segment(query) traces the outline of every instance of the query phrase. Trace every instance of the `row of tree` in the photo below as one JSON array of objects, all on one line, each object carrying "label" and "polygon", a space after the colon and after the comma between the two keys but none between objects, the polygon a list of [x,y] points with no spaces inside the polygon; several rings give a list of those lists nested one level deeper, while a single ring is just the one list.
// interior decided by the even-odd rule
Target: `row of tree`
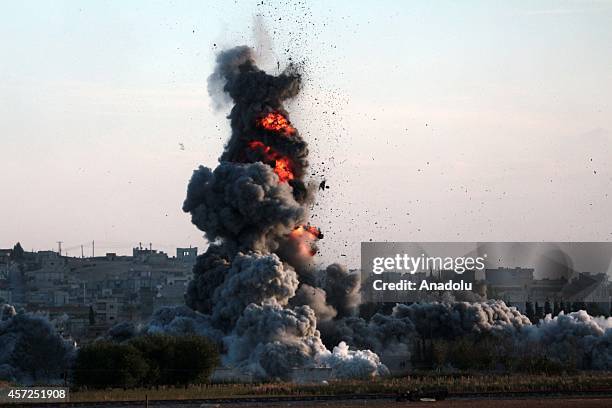
[{"label": "row of tree", "polygon": [[102,340],[82,347],[78,354],[73,373],[74,385],[78,387],[99,388],[109,388],[114,387],[129,388],[141,386],[174,385],[183,385],[207,382],[214,369],[219,364],[219,354],[215,345],[205,337],[193,335],[183,336],[173,336],[157,334],[137,337],[123,343],[119,343]]},{"label": "row of tree", "polygon": [[[592,302],[588,303],[582,302],[558,302],[560,301],[550,302],[548,300],[542,305],[537,302],[534,303],[529,301],[525,303],[525,315],[529,318],[532,323],[536,323],[547,315],[557,316],[560,312],[568,313],[583,310],[587,311],[590,315],[597,316],[610,316],[612,310],[607,310],[606,303],[598,303]],[[506,302],[508,306],[511,306],[510,302]]]},{"label": "row of tree", "polygon": [[493,333],[474,333],[469,335],[451,339],[421,339],[416,342],[412,362],[414,366],[424,368],[444,369],[448,368],[464,370],[491,371],[558,374],[565,372],[570,372],[589,365],[589,361],[584,361],[585,357],[578,349],[569,349],[562,360],[549,357],[546,347],[536,342],[527,342],[519,345],[508,336],[500,336]]}]

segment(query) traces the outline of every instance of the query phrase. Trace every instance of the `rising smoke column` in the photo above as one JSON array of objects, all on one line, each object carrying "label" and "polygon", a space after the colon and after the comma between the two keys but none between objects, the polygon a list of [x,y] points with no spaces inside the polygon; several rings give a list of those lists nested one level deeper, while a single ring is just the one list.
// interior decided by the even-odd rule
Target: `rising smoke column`
[{"label": "rising smoke column", "polygon": [[[226,364],[240,367],[264,378],[277,377],[288,378],[293,368],[323,366],[332,367],[339,377],[365,377],[385,373],[386,369],[373,352],[350,350],[344,342],[330,352],[322,343],[316,320],[348,316],[358,303],[358,280],[338,265],[332,265],[324,274],[314,270],[312,259],[317,250],[316,242],[324,236],[318,228],[308,224],[308,207],[312,203],[314,187],[303,180],[309,162],[307,145],[291,122],[282,102],[297,96],[301,86],[301,75],[293,64],[276,76],[270,75],[255,66],[253,50],[245,45],[221,52],[218,56],[216,69],[209,79],[209,93],[218,101],[229,96],[234,104],[229,116],[232,132],[215,170],[200,166],[193,174],[189,183],[183,209],[211,243],[205,253],[199,256],[186,296],[187,305],[201,314],[185,320],[185,310],[175,322],[174,313],[158,312],[149,327],[182,329],[188,321],[199,320],[191,329],[206,332],[224,345]],[[336,296],[329,305],[326,287]]]}]

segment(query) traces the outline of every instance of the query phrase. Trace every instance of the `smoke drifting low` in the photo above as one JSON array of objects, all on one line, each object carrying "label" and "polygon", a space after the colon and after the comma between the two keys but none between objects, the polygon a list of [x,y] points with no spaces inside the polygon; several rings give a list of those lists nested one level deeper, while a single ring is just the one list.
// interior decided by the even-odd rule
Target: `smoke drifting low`
[{"label": "smoke drifting low", "polygon": [[17,314],[11,305],[0,305],[0,379],[26,385],[37,383],[59,383],[63,380],[63,376],[70,366],[75,356],[76,350],[74,343],[63,339],[48,320],[40,316],[23,313]]}]

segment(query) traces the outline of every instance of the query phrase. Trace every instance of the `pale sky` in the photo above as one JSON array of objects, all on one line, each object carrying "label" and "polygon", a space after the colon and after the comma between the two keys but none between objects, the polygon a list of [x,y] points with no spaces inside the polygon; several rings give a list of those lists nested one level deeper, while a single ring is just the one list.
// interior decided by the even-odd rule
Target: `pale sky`
[{"label": "pale sky", "polygon": [[319,260],[323,263],[338,261],[357,267],[360,241],[612,241],[612,163],[612,1],[480,1],[458,2],[360,1],[272,2],[262,1],[202,1],[25,1],[0,3],[0,186],[0,247],[8,247],[20,240],[26,249],[51,249],[60,239],[70,255],[80,255],[80,245],[96,240],[96,253],[127,253],[139,242],[174,253],[175,246],[206,246],[201,234],[181,210],[188,179],[198,164],[215,166],[229,131],[224,112],[213,112],[205,81],[213,68],[215,51],[236,45],[259,45],[253,34],[254,17],[261,13],[273,45],[262,65],[276,68],[276,61],[306,60],[307,83],[300,98],[288,106],[291,118],[311,147],[313,170],[324,170],[330,189],[319,195],[312,221],[324,231]]}]

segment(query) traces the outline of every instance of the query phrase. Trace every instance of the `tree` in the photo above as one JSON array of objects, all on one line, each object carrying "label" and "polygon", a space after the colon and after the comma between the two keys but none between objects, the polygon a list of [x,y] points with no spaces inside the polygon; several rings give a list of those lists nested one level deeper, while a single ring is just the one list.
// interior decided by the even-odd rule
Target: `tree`
[{"label": "tree", "polygon": [[79,351],[74,368],[74,382],[76,386],[85,386],[93,388],[102,388],[117,387],[130,388],[143,384],[148,371],[148,365],[140,352],[130,344],[118,344],[107,341],[97,341],[89,345],[85,346]]},{"label": "tree", "polygon": [[533,307],[533,305],[531,301],[527,301],[526,304],[525,314],[533,324],[534,320],[535,322],[535,311]]},{"label": "tree", "polygon": [[130,344],[138,350],[142,354],[148,365],[149,370],[144,381],[150,385],[158,385],[170,383],[165,376],[168,374],[167,370],[172,364],[171,360],[174,353],[172,341],[172,337],[167,335],[159,334],[136,337],[130,341]]},{"label": "tree", "polygon": [[219,355],[215,345],[205,337],[196,335],[178,336],[172,336],[159,334],[136,337],[129,343],[142,353],[149,367],[149,371],[146,377],[147,383],[153,385],[181,385],[206,382],[219,362]]},{"label": "tree", "polygon": [[552,314],[553,312],[550,301],[548,300],[545,301],[544,310],[544,315]]},{"label": "tree", "polygon": [[440,368],[444,366],[447,362],[449,353],[450,345],[446,340],[442,339],[437,339],[432,342],[432,361],[436,367]]},{"label": "tree", "polygon": [[544,317],[543,311],[543,307],[540,306],[536,300],[535,305],[535,319],[537,323],[538,321]]},{"label": "tree", "polygon": [[559,315],[559,314],[562,310],[562,304],[561,304],[557,301],[554,302],[553,311],[553,315],[555,316]]},{"label": "tree", "polygon": [[219,354],[214,344],[205,337],[196,335],[182,336],[173,336],[156,334],[137,337],[125,343],[116,343],[108,341],[97,341],[84,347],[79,351],[74,368],[74,382],[76,386],[85,386],[93,388],[101,388],[118,387],[129,388],[144,385],[182,385],[206,382],[219,362]]},{"label": "tree", "polygon": [[95,312],[92,306],[90,306],[89,309],[89,325],[91,326],[95,324]]},{"label": "tree", "polygon": [[211,341],[204,337],[195,335],[176,337],[173,364],[174,371],[170,383],[175,384],[179,384],[200,383],[207,382],[216,366],[219,364],[219,356],[216,347]]},{"label": "tree", "polygon": [[19,241],[14,246],[10,256],[13,261],[19,261],[23,259],[24,257],[25,252],[22,247]]}]

